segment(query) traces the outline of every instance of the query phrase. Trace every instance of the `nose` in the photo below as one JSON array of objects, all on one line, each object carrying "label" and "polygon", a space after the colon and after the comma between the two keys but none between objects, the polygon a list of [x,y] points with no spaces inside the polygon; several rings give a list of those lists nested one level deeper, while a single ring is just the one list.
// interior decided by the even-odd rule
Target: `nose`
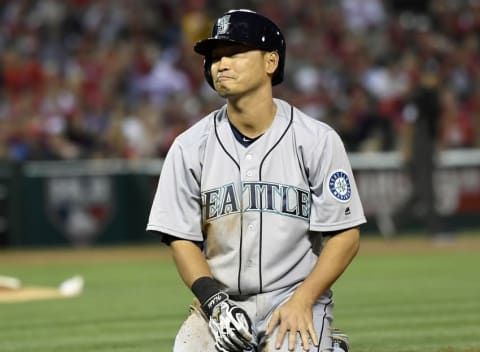
[{"label": "nose", "polygon": [[229,58],[226,56],[222,56],[218,58],[215,63],[217,65],[218,71],[224,71],[228,69],[229,67]]}]

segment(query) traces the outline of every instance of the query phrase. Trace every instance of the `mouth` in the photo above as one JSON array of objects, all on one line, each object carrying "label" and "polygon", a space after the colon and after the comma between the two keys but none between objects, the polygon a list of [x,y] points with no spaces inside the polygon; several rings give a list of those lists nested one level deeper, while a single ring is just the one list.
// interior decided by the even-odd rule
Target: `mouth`
[{"label": "mouth", "polygon": [[216,82],[221,82],[228,81],[233,79],[233,77],[222,75],[218,75],[216,78]]}]

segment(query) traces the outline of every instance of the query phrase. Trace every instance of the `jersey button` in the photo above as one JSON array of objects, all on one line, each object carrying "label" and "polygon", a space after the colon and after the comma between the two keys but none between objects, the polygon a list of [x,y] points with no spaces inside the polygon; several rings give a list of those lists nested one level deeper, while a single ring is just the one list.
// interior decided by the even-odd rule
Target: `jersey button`
[{"label": "jersey button", "polygon": [[248,170],[246,174],[248,177],[252,177],[253,175],[253,171],[249,170],[249,172]]},{"label": "jersey button", "polygon": [[253,226],[255,225],[250,224],[249,226],[248,224],[248,229],[249,231],[253,231],[255,227]]},{"label": "jersey button", "polygon": [[250,154],[247,154],[246,157],[247,160],[250,160],[254,157]]}]

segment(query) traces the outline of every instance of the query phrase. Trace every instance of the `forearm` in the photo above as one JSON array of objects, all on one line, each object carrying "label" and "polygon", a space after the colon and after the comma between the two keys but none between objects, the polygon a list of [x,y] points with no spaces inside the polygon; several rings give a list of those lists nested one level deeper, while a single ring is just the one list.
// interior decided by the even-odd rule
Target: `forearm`
[{"label": "forearm", "polygon": [[191,290],[199,301],[207,315],[210,316],[212,308],[208,306],[207,302],[211,297],[215,296],[221,292],[218,284],[214,279],[205,257],[198,246],[190,241],[181,240],[177,240],[170,243],[173,250],[173,255],[177,269],[183,281]]},{"label": "forearm", "polygon": [[295,298],[299,298],[306,301],[312,305],[316,302],[327,289],[329,289],[345,270],[351,262],[357,253],[359,248],[359,240],[360,232],[358,228],[353,228],[335,235],[327,241],[312,271],[297,289],[294,295]]},{"label": "forearm", "polygon": [[211,271],[205,258],[199,247],[191,241],[183,240],[176,240],[171,243],[171,246],[176,267],[182,279],[188,288],[191,288],[193,283],[200,277],[212,277]]}]

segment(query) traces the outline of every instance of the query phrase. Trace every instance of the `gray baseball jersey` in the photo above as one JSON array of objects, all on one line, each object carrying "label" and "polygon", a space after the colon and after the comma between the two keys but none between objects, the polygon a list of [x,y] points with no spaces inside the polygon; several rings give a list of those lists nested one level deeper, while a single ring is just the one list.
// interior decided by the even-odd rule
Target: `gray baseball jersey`
[{"label": "gray baseball jersey", "polygon": [[158,231],[178,238],[204,242],[204,254],[214,276],[230,294],[254,294],[278,289],[299,283],[309,274],[316,262],[322,232],[342,230],[362,224],[365,219],[349,161],[341,139],[335,131],[327,125],[308,116],[282,100],[276,99],[277,112],[272,124],[263,136],[247,147],[242,146],[235,138],[227,118],[226,106],[208,115],[176,138],[165,159],[146,230]]}]

